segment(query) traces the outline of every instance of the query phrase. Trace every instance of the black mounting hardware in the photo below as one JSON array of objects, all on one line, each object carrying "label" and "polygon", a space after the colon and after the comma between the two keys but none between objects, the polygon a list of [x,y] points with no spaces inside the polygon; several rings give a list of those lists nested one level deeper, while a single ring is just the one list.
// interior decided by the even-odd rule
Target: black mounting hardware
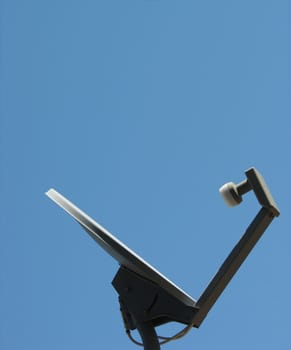
[{"label": "black mounting hardware", "polygon": [[168,293],[156,284],[142,277],[126,268],[121,266],[113,280],[112,283],[119,295],[120,302],[123,318],[125,322],[126,328],[132,330],[136,328],[136,323],[141,323],[150,322],[154,327],[173,321],[185,324],[189,324],[193,318],[198,309],[198,308],[189,306],[183,303],[182,301]]}]

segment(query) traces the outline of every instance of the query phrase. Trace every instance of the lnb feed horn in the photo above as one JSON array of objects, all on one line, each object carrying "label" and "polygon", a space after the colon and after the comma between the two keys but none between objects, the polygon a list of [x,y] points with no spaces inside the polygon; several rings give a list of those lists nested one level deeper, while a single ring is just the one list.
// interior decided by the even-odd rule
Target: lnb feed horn
[{"label": "lnb feed horn", "polygon": [[230,207],[236,206],[242,202],[242,198],[243,194],[249,192],[252,188],[248,180],[246,179],[238,184],[232,183],[234,182],[229,182],[220,187],[219,191],[226,204]]}]

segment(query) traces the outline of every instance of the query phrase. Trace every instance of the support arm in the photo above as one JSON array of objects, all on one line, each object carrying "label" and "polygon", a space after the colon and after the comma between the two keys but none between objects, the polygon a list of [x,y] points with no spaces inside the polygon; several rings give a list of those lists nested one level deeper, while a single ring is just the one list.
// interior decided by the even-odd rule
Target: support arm
[{"label": "support arm", "polygon": [[247,229],[245,233],[226,259],[220,268],[198,300],[196,305],[199,309],[195,316],[195,327],[199,327],[209,311],[228,284],[248,255],[274,218],[274,214],[267,208],[263,207]]}]

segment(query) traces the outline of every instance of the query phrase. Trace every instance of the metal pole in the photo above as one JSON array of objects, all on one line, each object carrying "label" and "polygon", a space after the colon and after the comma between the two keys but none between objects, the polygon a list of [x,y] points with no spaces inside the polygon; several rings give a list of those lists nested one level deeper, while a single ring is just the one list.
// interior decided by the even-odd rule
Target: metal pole
[{"label": "metal pole", "polygon": [[150,322],[147,322],[143,323],[137,323],[136,326],[137,330],[138,330],[143,342],[144,350],[160,350],[160,346],[159,341],[154,327]]}]

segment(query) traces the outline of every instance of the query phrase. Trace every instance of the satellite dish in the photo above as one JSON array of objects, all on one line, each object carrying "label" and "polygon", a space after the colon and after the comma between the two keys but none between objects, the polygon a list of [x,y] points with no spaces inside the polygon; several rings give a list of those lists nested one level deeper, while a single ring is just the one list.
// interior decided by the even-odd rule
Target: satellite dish
[{"label": "satellite dish", "polygon": [[[261,208],[240,239],[216,273],[197,301],[192,298],[135,253],[56,190],[50,189],[46,194],[77,221],[96,242],[119,263],[120,267],[112,283],[119,295],[120,308],[127,334],[136,344],[144,346],[144,350],[159,350],[161,345],[174,339],[178,339],[185,335],[193,327],[199,327],[218,298],[274,218],[281,214],[261,174],[254,168],[250,168],[245,173],[247,179],[237,184],[230,182],[220,188],[220,192],[227,205],[232,206],[242,203],[242,196],[252,190],[256,196]],[[172,337],[158,337],[155,331],[155,327],[171,321],[187,324],[185,328]],[[142,343],[135,341],[130,334],[130,330],[138,329],[142,339]]]},{"label": "satellite dish", "polygon": [[99,245],[117,261],[120,265],[125,267],[143,277],[153,282],[184,303],[189,306],[195,306],[196,301],[187,294],[168,279],[119,240],[75,205],[54,189],[50,189],[46,194],[51,199],[73,217],[86,231]]}]

